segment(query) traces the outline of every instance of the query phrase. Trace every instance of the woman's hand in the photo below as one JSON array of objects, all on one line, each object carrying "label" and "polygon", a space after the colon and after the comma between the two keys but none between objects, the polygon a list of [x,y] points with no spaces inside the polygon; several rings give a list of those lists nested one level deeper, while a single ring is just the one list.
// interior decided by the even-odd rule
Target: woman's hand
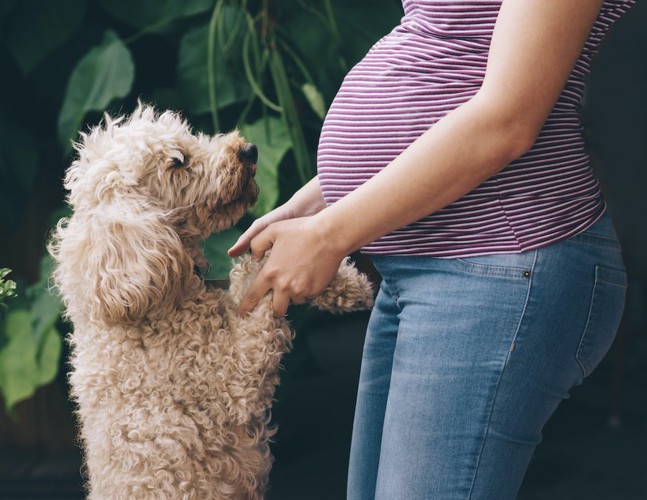
[{"label": "woman's hand", "polygon": [[252,258],[259,260],[271,248],[271,252],[260,273],[247,292],[239,307],[239,314],[245,314],[254,309],[262,297],[272,290],[273,294],[273,309],[276,317],[284,316],[290,303],[299,304],[321,293],[334,277],[345,254],[341,249],[335,248],[334,239],[327,232],[324,225],[320,224],[315,216],[295,219],[285,220],[272,224],[251,239]]},{"label": "woman's hand", "polygon": [[229,256],[234,257],[240,256],[250,248],[250,243],[252,239],[270,225],[279,221],[306,216],[313,215],[325,208],[325,203],[322,196],[319,184],[318,177],[315,177],[301,188],[289,201],[254,221],[250,227],[241,235],[237,241],[228,251]]},{"label": "woman's hand", "polygon": [[237,257],[249,250],[252,239],[273,223],[288,219],[291,219],[295,217],[287,205],[283,205],[278,207],[270,212],[255,220],[245,232],[240,236],[236,242],[228,251],[228,255],[231,257]]}]

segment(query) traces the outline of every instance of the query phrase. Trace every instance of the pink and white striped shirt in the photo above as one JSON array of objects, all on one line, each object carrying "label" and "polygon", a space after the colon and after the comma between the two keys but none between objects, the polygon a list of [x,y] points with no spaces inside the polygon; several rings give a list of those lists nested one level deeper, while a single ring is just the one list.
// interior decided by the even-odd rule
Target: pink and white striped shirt
[{"label": "pink and white striped shirt", "polygon": [[[347,75],[325,119],[318,150],[318,174],[324,198],[329,205],[345,196],[378,172],[443,116],[475,95],[483,81],[490,43],[501,0],[403,0],[404,14],[400,24],[375,44],[366,56]],[[383,237],[362,249],[367,254],[413,255],[441,257],[461,257],[499,253],[515,253],[540,247],[565,239],[586,229],[603,214],[605,207],[585,149],[580,113],[586,78],[590,71],[591,59],[611,26],[636,0],[606,0],[568,81],[534,145],[528,152],[471,192],[445,208]]]}]

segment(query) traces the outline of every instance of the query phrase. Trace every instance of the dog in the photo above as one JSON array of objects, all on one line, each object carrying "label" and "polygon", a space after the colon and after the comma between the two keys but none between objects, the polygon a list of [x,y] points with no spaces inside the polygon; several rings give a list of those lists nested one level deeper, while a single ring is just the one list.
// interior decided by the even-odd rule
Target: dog
[{"label": "dog", "polygon": [[[75,145],[76,157],[67,171],[64,182],[72,215],[58,222],[48,247],[55,263],[53,278],[74,331],[67,337],[71,347],[70,393],[77,404],[89,499],[262,499],[272,462],[269,441],[276,430],[271,423],[270,412],[282,355],[290,350],[293,333],[285,319],[273,317],[270,292],[253,312],[241,318],[236,308],[263,263],[244,257],[232,266],[229,291],[211,287],[195,269],[207,267],[199,242],[213,233],[232,226],[256,200],[259,192],[254,179],[257,151],[236,132],[212,136],[192,132],[186,121],[172,111],[159,112],[141,102],[131,115],[113,119],[106,115],[102,123],[82,134]],[[373,296],[369,280],[345,260],[334,280],[312,304],[324,310],[339,312],[370,308]]]}]

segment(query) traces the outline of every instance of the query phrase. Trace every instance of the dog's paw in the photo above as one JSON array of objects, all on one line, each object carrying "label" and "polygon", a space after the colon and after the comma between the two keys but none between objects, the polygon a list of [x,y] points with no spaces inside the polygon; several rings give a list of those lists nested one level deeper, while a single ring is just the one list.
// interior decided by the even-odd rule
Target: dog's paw
[{"label": "dog's paw", "polygon": [[326,289],[318,296],[312,300],[312,305],[322,310],[334,313],[348,312],[369,309],[373,304],[374,295],[372,286],[367,276],[359,272],[347,257],[341,264],[336,276]]}]

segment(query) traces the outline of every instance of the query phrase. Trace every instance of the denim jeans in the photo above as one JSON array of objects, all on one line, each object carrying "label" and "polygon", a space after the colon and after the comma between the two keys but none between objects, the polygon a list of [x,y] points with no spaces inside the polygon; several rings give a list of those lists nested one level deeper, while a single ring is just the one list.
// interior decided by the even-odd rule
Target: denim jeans
[{"label": "denim jeans", "polygon": [[347,500],[435,500],[466,499],[507,500],[516,496],[535,447],[540,442],[542,429],[562,399],[598,365],[613,341],[623,310],[627,279],[611,219],[607,215],[583,233],[559,243],[525,253],[450,259],[402,256],[370,257],[383,277],[365,341],[352,439]]}]

